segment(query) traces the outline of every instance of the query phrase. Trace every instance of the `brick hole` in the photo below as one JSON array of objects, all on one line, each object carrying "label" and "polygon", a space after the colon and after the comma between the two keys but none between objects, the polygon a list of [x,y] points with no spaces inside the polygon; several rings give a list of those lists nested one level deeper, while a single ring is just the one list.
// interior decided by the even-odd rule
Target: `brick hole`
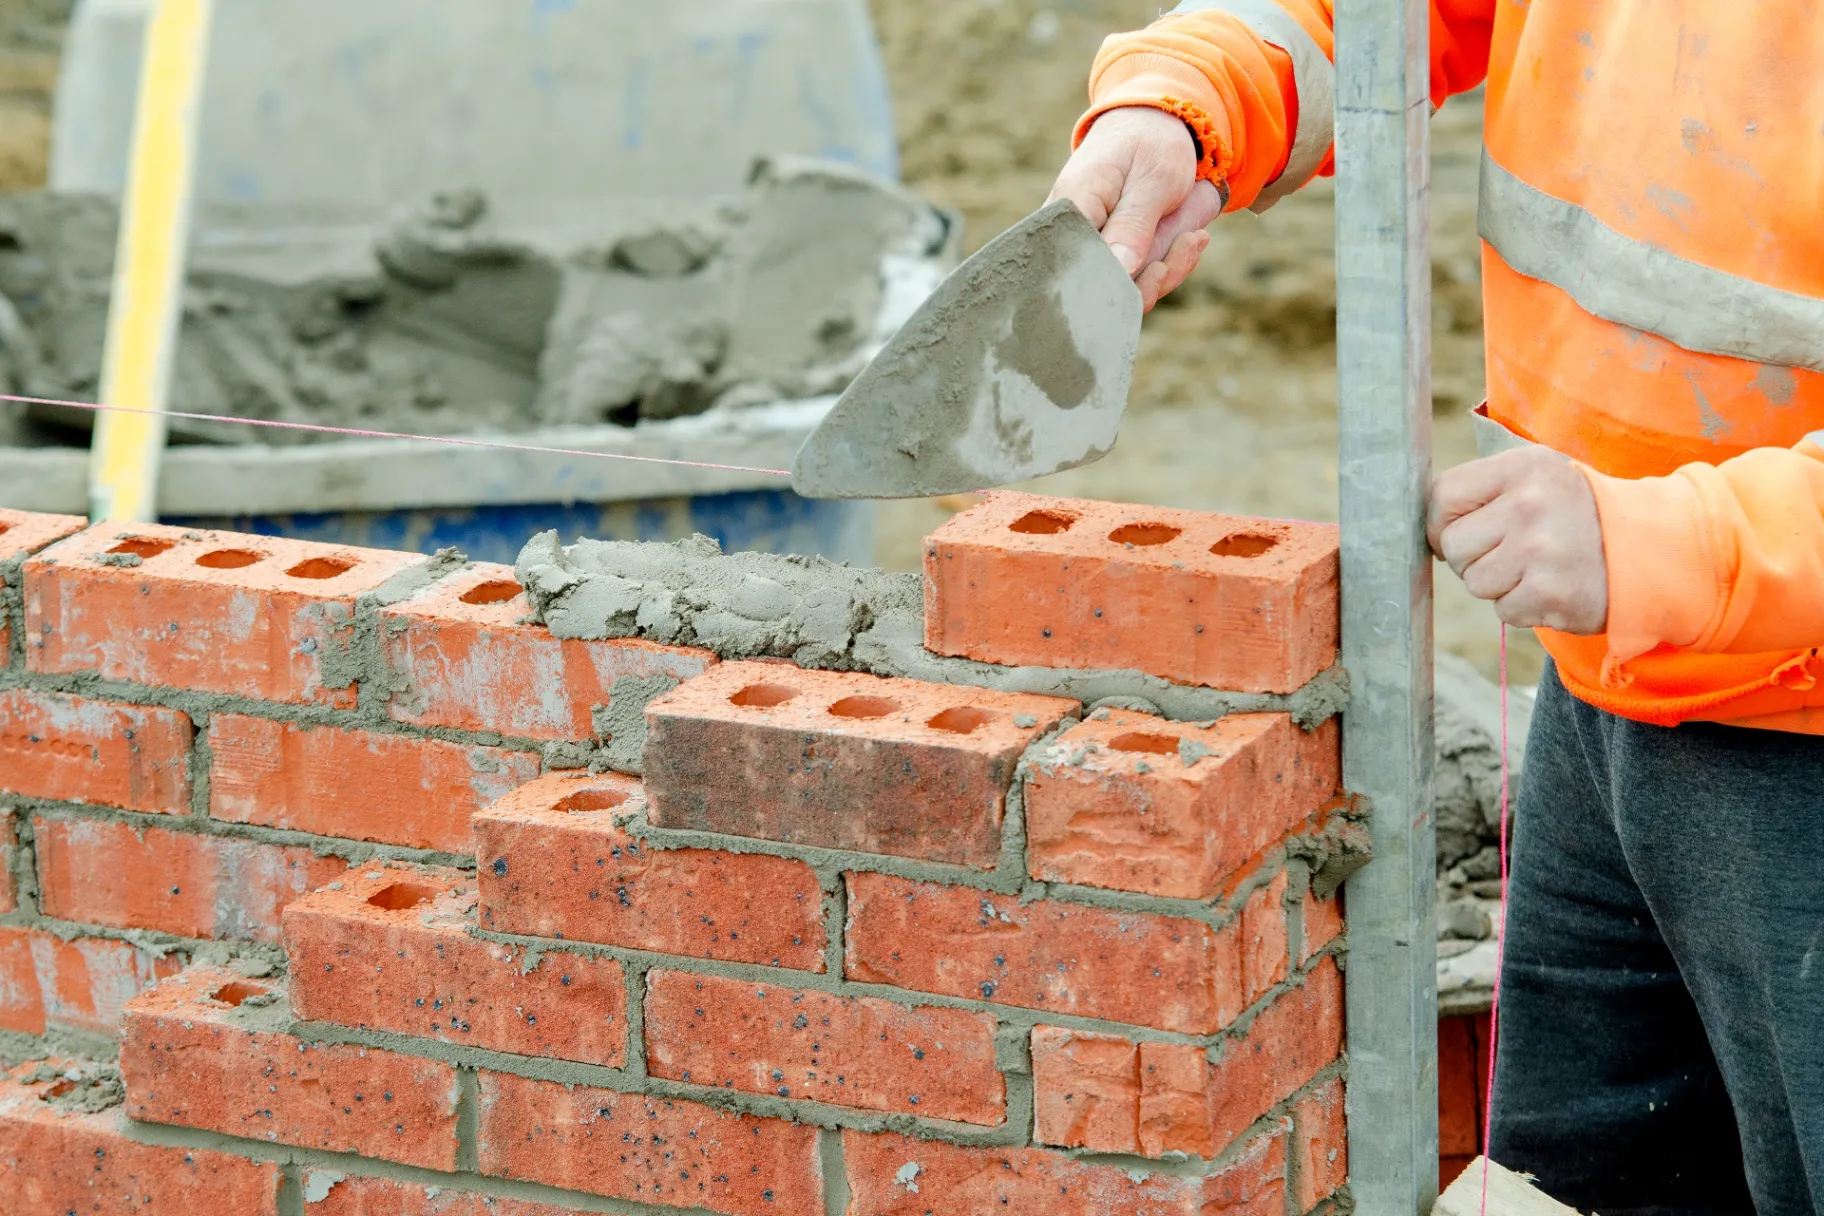
[{"label": "brick hole", "polygon": [[993,720],[994,715],[975,707],[959,706],[943,710],[928,720],[926,725],[937,730],[966,735],[971,733]]},{"label": "brick hole", "polygon": [[367,903],[383,910],[396,911],[409,909],[433,900],[438,893],[438,889],[428,885],[408,882],[390,884],[368,898]]},{"label": "brick hole", "polygon": [[268,990],[258,985],[241,981],[233,981],[212,992],[209,999],[235,1007],[239,1007],[251,997],[267,995]]},{"label": "brick hole", "polygon": [[334,557],[319,557],[308,559],[290,568],[285,572],[289,577],[318,580],[334,578],[354,568],[357,563],[350,559]]},{"label": "brick hole", "polygon": [[563,812],[598,812],[616,808],[627,802],[628,796],[625,792],[607,789],[587,789],[567,796],[553,805],[553,810]]},{"label": "brick hole", "polygon": [[478,585],[463,593],[459,598],[461,603],[478,606],[490,605],[510,601],[522,593],[522,586],[513,580],[493,580]]},{"label": "brick hole", "polygon": [[1110,533],[1108,539],[1119,544],[1129,544],[1137,546],[1154,546],[1166,544],[1181,535],[1182,529],[1168,525],[1153,523],[1126,524]]},{"label": "brick hole", "polygon": [[1240,533],[1226,537],[1211,547],[1210,553],[1220,557],[1253,558],[1261,556],[1276,548],[1280,542],[1278,537],[1256,534]]},{"label": "brick hole", "polygon": [[76,1083],[66,1077],[56,1081],[38,1095],[40,1100],[48,1102],[67,1095],[77,1088]]},{"label": "brick hole", "polygon": [[898,703],[888,698],[868,696],[853,696],[841,700],[829,706],[827,712],[833,716],[854,719],[874,719],[883,718],[899,711],[901,707]]},{"label": "brick hole", "polygon": [[745,687],[729,697],[730,703],[740,707],[769,708],[784,704],[797,696],[796,690],[781,685],[759,684]]},{"label": "brick hole", "polygon": [[[112,554],[136,556],[142,559],[147,559],[158,556],[174,547],[176,542],[142,537],[130,537],[122,540],[106,552]],[[0,525],[0,531],[4,531],[5,527]]]},{"label": "brick hole", "polygon": [[235,569],[248,567],[264,560],[265,555],[254,551],[241,549],[226,549],[209,552],[195,559],[195,565],[213,569]]},{"label": "brick hole", "polygon": [[3,521],[0,521],[0,535],[4,534],[11,529],[12,525]]},{"label": "brick hole", "polygon": [[1059,512],[1035,510],[1019,518],[1009,525],[1009,530],[1016,533],[1048,535],[1061,533],[1068,530],[1076,521],[1076,517]]},{"label": "brick hole", "polygon": [[1181,740],[1172,736],[1142,732],[1128,732],[1110,740],[1108,746],[1114,750],[1126,752],[1162,755],[1176,755]]}]

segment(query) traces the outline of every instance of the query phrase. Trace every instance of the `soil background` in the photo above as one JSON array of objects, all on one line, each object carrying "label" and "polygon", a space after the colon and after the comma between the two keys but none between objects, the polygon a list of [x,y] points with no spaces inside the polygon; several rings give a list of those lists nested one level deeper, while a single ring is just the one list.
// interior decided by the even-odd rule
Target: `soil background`
[{"label": "soil background", "polygon": [[[1104,461],[1030,486],[1041,492],[1141,503],[1320,520],[1336,519],[1333,190],[1321,180],[1260,218],[1244,212],[1222,218],[1200,270],[1148,319],[1122,441]],[[1143,25],[1158,15],[1158,0],[870,0],[892,82],[906,183],[965,217],[971,250],[1040,204],[1068,153],[1069,132],[1083,106],[1088,67],[1103,36]],[[1483,397],[1480,288],[1474,220],[1476,167],[1481,130],[1480,97],[1471,95],[1448,102],[1433,123],[1434,395],[1436,462],[1446,468],[1475,454],[1465,412]],[[36,189],[44,183],[59,48],[72,0],[0,0],[0,190]],[[1446,568],[1437,567],[1438,643],[1494,675],[1499,635],[1493,609],[1470,598]],[[890,569],[916,569],[922,536],[967,502],[949,499],[886,504],[880,515],[879,558]],[[1513,634],[1515,681],[1536,681],[1541,654],[1530,635]]]}]

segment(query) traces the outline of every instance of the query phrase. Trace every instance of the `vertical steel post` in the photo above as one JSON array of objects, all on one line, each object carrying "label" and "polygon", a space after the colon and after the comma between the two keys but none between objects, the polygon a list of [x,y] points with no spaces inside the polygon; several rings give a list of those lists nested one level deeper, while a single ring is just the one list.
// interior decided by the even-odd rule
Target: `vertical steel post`
[{"label": "vertical steel post", "polygon": [[1434,902],[1432,569],[1422,530],[1431,455],[1428,26],[1428,0],[1339,0],[1336,6],[1336,180],[1343,661],[1351,677],[1352,701],[1344,722],[1346,788],[1370,800],[1374,859],[1349,882],[1346,894],[1350,949],[1347,967],[1349,1176],[1358,1211],[1367,1216],[1428,1214],[1437,1194],[1437,1077]]}]

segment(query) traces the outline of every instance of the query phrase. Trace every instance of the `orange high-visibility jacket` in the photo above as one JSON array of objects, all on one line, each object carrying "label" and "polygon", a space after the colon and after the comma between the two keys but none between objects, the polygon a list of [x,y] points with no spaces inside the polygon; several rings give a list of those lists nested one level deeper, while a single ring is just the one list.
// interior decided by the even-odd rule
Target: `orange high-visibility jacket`
[{"label": "orange high-visibility jacket", "polygon": [[[1663,724],[1699,719],[1824,734],[1824,10],[1822,0],[1432,0],[1430,67],[1432,104],[1487,80],[1486,143],[1480,186],[1489,416],[1517,434],[1571,456],[1586,468],[1600,511],[1611,583],[1608,634],[1590,639],[1540,631],[1566,685],[1582,699],[1625,717]],[[1260,207],[1332,169],[1333,0],[1189,0],[1149,29],[1109,39],[1094,67],[1087,124],[1110,107],[1145,104],[1178,114],[1200,138],[1203,175],[1227,188],[1229,208]]]}]

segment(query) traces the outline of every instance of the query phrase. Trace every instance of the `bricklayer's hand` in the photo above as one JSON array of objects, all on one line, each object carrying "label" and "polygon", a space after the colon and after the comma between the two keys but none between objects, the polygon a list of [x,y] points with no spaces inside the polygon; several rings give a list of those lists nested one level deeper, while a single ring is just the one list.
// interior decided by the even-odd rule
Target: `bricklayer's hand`
[{"label": "bricklayer's hand", "polygon": [[1198,157],[1195,142],[1182,119],[1149,107],[1124,107],[1108,111],[1097,119],[1057,179],[1050,198],[1068,198],[1097,226],[1128,273],[1134,277],[1149,311],[1162,297],[1178,287],[1193,270],[1211,238],[1203,229],[1220,215],[1223,200],[1215,185],[1197,178]]},{"label": "bricklayer's hand", "polygon": [[1596,500],[1583,473],[1566,458],[1545,448],[1530,447],[1463,464],[1436,476],[1430,495],[1427,530],[1430,547],[1460,576],[1473,596],[1494,602],[1500,618],[1512,626],[1550,628],[1582,636],[1605,631],[1608,612],[1608,581],[1601,525]]}]

